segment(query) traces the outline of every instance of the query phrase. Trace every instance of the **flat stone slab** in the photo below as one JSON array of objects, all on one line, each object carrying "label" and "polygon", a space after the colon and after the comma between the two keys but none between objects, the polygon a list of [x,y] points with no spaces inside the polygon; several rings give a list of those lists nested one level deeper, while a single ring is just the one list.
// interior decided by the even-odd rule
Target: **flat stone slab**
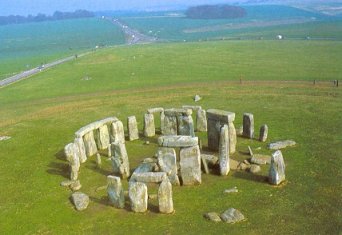
[{"label": "flat stone slab", "polygon": [[208,120],[209,119],[210,119],[218,121],[225,123],[234,122],[235,118],[235,113],[227,111],[216,109],[210,109],[206,112]]},{"label": "flat stone slab", "polygon": [[130,182],[134,182],[151,183],[159,183],[166,179],[167,178],[167,174],[164,172],[144,172],[140,173],[135,173],[131,176],[130,181]]},{"label": "flat stone slab", "polygon": [[155,107],[157,108],[151,108],[147,110],[147,113],[151,114],[155,113],[159,113],[164,112],[164,108],[160,107]]},{"label": "flat stone slab", "polygon": [[80,211],[84,210],[88,207],[89,201],[89,196],[83,193],[79,192],[76,192],[71,195],[72,201],[75,206],[76,210]]},{"label": "flat stone slab", "polygon": [[190,147],[197,146],[198,144],[198,137],[196,137],[175,135],[173,136],[162,136],[158,138],[158,142],[159,146],[164,147]]},{"label": "flat stone slab", "polygon": [[220,216],[223,222],[230,223],[234,223],[242,221],[246,218],[244,216],[241,212],[234,208],[230,208],[225,211],[225,212],[220,215],[222,216]]},{"label": "flat stone slab", "polygon": [[183,105],[182,108],[185,109],[190,109],[194,111],[200,110],[203,108],[201,106],[187,105]]},{"label": "flat stone slab", "polygon": [[235,187],[233,188],[224,190],[224,193],[227,194],[234,193],[238,193],[238,191],[237,187]]},{"label": "flat stone slab", "polygon": [[219,215],[217,214],[219,213],[213,212],[209,212],[204,214],[204,218],[205,218],[210,221],[217,222],[221,222],[221,219]]},{"label": "flat stone slab", "polygon": [[9,136],[0,136],[0,141],[4,141],[12,138]]},{"label": "flat stone slab", "polygon": [[171,109],[165,109],[164,112],[165,116],[173,116],[184,115],[188,116],[192,114],[192,109],[187,109],[177,108],[173,108]]},{"label": "flat stone slab", "polygon": [[257,164],[260,165],[270,164],[271,162],[271,156],[267,155],[258,154],[254,154],[252,158],[251,159],[251,163]]},{"label": "flat stone slab", "polygon": [[282,141],[279,141],[270,143],[267,147],[272,150],[277,150],[292,146],[296,145],[296,142],[292,140],[286,140]]},{"label": "flat stone slab", "polygon": [[101,120],[97,121],[89,124],[83,127],[76,132],[75,133],[76,138],[80,138],[84,136],[87,133],[94,130],[99,128],[104,125],[108,125],[118,120],[116,117],[111,117]]}]

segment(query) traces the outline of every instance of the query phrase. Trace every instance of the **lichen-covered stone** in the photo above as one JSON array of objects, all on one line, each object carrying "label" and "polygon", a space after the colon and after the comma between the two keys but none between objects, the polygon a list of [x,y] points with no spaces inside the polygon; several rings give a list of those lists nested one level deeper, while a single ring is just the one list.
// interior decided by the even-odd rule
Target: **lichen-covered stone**
[{"label": "lichen-covered stone", "polygon": [[111,204],[117,208],[124,208],[125,201],[123,188],[122,187],[121,179],[118,177],[109,175],[108,177],[107,175],[107,193],[109,198],[110,204]]},{"label": "lichen-covered stone", "polygon": [[157,153],[158,159],[158,164],[161,170],[161,171],[166,172],[170,181],[172,185],[178,185],[180,184],[179,179],[177,173],[177,168],[176,153],[174,149],[172,148],[166,148],[160,147],[162,148],[159,148]]},{"label": "lichen-covered stone", "polygon": [[296,142],[292,140],[285,140],[283,141],[279,141],[270,143],[268,146],[269,149],[273,150],[277,150],[292,146],[296,145]]},{"label": "lichen-covered stone", "polygon": [[128,139],[131,141],[139,139],[139,134],[136,118],[135,116],[131,116],[127,118],[127,123],[128,135]]},{"label": "lichen-covered stone", "polygon": [[222,213],[220,217],[221,217],[222,221],[226,222],[227,223],[234,223],[242,221],[245,219],[244,215],[239,211],[238,210],[233,208],[230,208],[223,213]]},{"label": "lichen-covered stone", "polygon": [[198,144],[198,137],[184,136],[162,136],[158,138],[158,143],[160,147],[186,147],[197,146]]},{"label": "lichen-covered stone", "polygon": [[84,144],[86,152],[87,157],[89,157],[95,155],[97,152],[97,148],[96,143],[94,137],[93,131],[89,131],[91,132],[86,133],[83,137]]},{"label": "lichen-covered stone", "polygon": [[202,109],[198,109],[196,113],[196,131],[201,132],[206,132],[207,130],[207,122],[206,111]]},{"label": "lichen-covered stone", "polygon": [[125,143],[125,139],[124,128],[123,123],[119,120],[118,120],[112,123],[111,139],[111,142],[118,142]]},{"label": "lichen-covered stone", "polygon": [[253,114],[249,113],[244,113],[243,118],[243,136],[247,138],[253,139],[254,135],[254,119]]},{"label": "lichen-covered stone", "polygon": [[177,134],[180,135],[195,136],[194,131],[194,127],[193,120],[191,115],[186,116],[184,115],[178,115],[177,118],[178,129],[177,130]]},{"label": "lichen-covered stone", "polygon": [[111,159],[112,160],[113,172],[118,174],[123,178],[128,178],[130,174],[129,162],[127,153],[126,148],[124,143],[120,142],[115,142],[111,144],[112,151],[112,155],[113,155]]},{"label": "lichen-covered stone", "polygon": [[151,114],[164,112],[164,108],[160,107],[156,107],[158,108],[151,108],[147,110],[147,113]]},{"label": "lichen-covered stone", "polygon": [[180,153],[180,171],[183,183],[183,185],[196,185],[201,184],[201,169],[200,150],[198,144],[197,146],[185,148],[181,148]]},{"label": "lichen-covered stone", "polygon": [[80,211],[84,210],[88,207],[89,203],[89,196],[83,193],[79,192],[76,192],[71,195],[72,201],[75,206],[76,210]]},{"label": "lichen-covered stone", "polygon": [[229,140],[228,127],[229,126],[225,125],[221,128],[220,138],[219,149],[219,158],[220,174],[224,176],[224,175],[228,175],[230,169],[229,162]]},{"label": "lichen-covered stone", "polygon": [[74,143],[77,147],[79,152],[79,159],[80,163],[82,163],[86,162],[87,158],[86,151],[84,143],[83,138],[75,138]]},{"label": "lichen-covered stone", "polygon": [[269,182],[274,185],[278,185],[285,180],[285,165],[284,160],[282,154],[280,150],[277,150],[277,151],[273,153],[271,159],[271,163],[269,173]]},{"label": "lichen-covered stone", "polygon": [[215,212],[209,212],[204,214],[204,218],[205,218],[210,221],[217,222],[221,222],[221,219],[219,215]]},{"label": "lichen-covered stone", "polygon": [[152,114],[146,113],[144,116],[144,136],[147,137],[151,137],[155,136],[155,130],[154,115]]},{"label": "lichen-covered stone", "polygon": [[148,200],[148,196],[147,187],[144,183],[138,182],[134,182],[129,185],[129,197],[132,211],[140,213],[146,212],[147,208]]},{"label": "lichen-covered stone", "polygon": [[162,122],[163,123],[162,132],[163,135],[168,135],[166,136],[173,135],[177,135],[177,117],[175,116],[169,116],[164,114],[164,118]]},{"label": "lichen-covered stone", "polygon": [[73,180],[77,180],[78,178],[78,174],[80,166],[80,161],[78,147],[73,143],[69,143],[71,144],[66,145],[64,149],[65,154],[66,158],[69,163],[70,169],[70,179]]},{"label": "lichen-covered stone", "polygon": [[260,131],[259,137],[259,141],[264,142],[266,142],[268,135],[268,126],[265,124],[261,126]]},{"label": "lichen-covered stone", "polygon": [[101,150],[108,148],[110,143],[110,137],[107,125],[103,125],[94,131],[94,136],[96,143],[98,149]]},{"label": "lichen-covered stone", "polygon": [[168,214],[173,212],[174,210],[173,205],[172,190],[172,186],[168,179],[167,178],[163,180],[159,187],[158,191],[158,195],[159,211],[162,213]]}]

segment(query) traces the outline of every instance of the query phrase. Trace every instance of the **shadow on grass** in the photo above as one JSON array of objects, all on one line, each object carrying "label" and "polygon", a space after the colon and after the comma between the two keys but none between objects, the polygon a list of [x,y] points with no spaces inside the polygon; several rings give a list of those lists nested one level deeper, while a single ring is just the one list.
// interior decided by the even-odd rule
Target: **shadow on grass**
[{"label": "shadow on grass", "polygon": [[266,176],[260,175],[256,175],[248,172],[240,171],[236,171],[231,175],[234,177],[246,180],[253,181],[260,183],[267,184],[268,182],[268,177]]},{"label": "shadow on grass", "polygon": [[110,205],[108,201],[108,197],[107,196],[103,196],[99,198],[93,197],[94,196],[89,196],[89,198],[91,201],[101,205],[107,206],[111,206]]},{"label": "shadow on grass", "polygon": [[114,173],[109,170],[103,169],[103,165],[102,167],[97,167],[94,163],[94,166],[91,166],[87,165],[86,168],[92,170],[97,173],[101,174],[102,175],[108,176],[109,175],[113,175],[118,176],[120,175],[112,174]]},{"label": "shadow on grass", "polygon": [[57,160],[64,161],[64,163],[54,161],[49,163],[48,167],[50,168],[45,171],[48,173],[54,175],[58,175],[62,176],[67,179],[69,178],[69,171],[70,173],[69,165],[66,161],[64,153],[64,149],[56,153],[55,156]]}]

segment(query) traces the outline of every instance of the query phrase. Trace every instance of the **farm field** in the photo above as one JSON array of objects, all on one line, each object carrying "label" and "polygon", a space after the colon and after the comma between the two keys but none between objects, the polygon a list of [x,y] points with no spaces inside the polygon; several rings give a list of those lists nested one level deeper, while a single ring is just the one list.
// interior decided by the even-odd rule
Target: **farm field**
[{"label": "farm field", "polygon": [[[102,49],[93,54],[48,70],[18,83],[0,89],[0,136],[12,136],[10,140],[0,141],[0,234],[60,234],[66,231],[70,234],[84,233],[89,234],[249,234],[340,234],[342,227],[341,216],[342,202],[340,196],[342,192],[341,136],[342,128],[342,89],[333,86],[331,81],[342,78],[342,42],[324,41],[222,41],[216,42],[157,44]],[[286,166],[286,184],[281,187],[273,187],[267,183],[268,166],[262,166],[262,171],[255,176],[248,172],[231,171],[228,176],[222,177],[215,174],[202,175],[202,185],[194,187],[173,187],[175,213],[169,216],[157,213],[157,200],[151,200],[146,214],[136,214],[130,211],[128,205],[121,210],[108,206],[106,191],[97,188],[106,184],[106,177],[111,171],[110,163],[103,156],[103,167],[97,170],[94,157],[81,167],[80,178],[83,192],[90,196],[91,201],[87,210],[77,213],[69,199],[72,192],[58,185],[68,177],[68,166],[62,152],[65,145],[73,140],[74,132],[89,123],[111,116],[116,116],[125,123],[128,116],[136,115],[141,131],[143,114],[151,107],[179,107],[186,104],[201,105],[204,109],[215,108],[236,112],[235,127],[241,126],[243,112],[254,113],[256,136],[260,126],[265,123],[270,127],[268,142],[264,143],[238,137],[237,152],[230,157],[239,161],[248,158],[246,154],[248,144],[257,153],[272,154],[265,146],[273,140],[292,139],[299,143],[294,147],[283,150]],[[143,158],[153,156],[157,150],[156,138],[142,139],[126,143],[131,169],[135,168]],[[215,211],[220,213],[230,207],[238,208],[246,217],[246,221],[232,225],[207,221],[202,217],[205,212]],[[237,186],[238,194],[224,194],[223,190]],[[196,104],[193,100],[195,93],[204,98]],[[198,133],[206,147],[206,133]],[[151,185],[148,192],[155,193],[157,189]],[[145,140],[149,140],[151,145],[144,145]],[[124,189],[129,185],[124,181]],[[318,80],[315,86],[313,80]]]},{"label": "farm field", "polygon": [[97,46],[124,44],[125,40],[124,36],[120,29],[108,22],[97,18],[82,19],[35,23],[12,25],[0,26],[0,79],[3,79],[15,73],[39,66],[41,63],[45,63],[93,49]]}]

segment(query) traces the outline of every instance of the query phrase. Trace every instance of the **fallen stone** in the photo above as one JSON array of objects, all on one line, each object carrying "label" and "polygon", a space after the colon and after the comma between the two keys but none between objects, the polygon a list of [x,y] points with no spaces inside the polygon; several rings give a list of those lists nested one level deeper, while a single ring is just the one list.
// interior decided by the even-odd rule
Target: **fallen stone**
[{"label": "fallen stone", "polygon": [[221,128],[220,138],[219,149],[219,158],[220,174],[224,176],[228,174],[230,170],[229,161],[229,140],[228,127],[229,126],[225,125]]},{"label": "fallen stone", "polygon": [[173,205],[172,190],[172,186],[168,179],[169,178],[165,178],[160,185],[158,191],[158,195],[159,211],[162,213],[168,214],[173,212],[174,210]]},{"label": "fallen stone", "polygon": [[271,159],[271,163],[269,173],[269,182],[274,185],[278,185],[282,182],[285,181],[285,165],[284,160],[282,154],[280,150],[277,150],[277,151],[273,153]]},{"label": "fallen stone", "polygon": [[259,165],[252,164],[249,169],[250,172],[254,174],[255,174],[261,171],[261,169]]},{"label": "fallen stone", "polygon": [[222,213],[220,217],[221,217],[222,221],[226,222],[227,223],[234,223],[242,221],[245,219],[244,215],[239,211],[238,210],[233,208],[230,208],[223,213]]},{"label": "fallen stone", "polygon": [[108,177],[107,175],[107,194],[109,198],[110,204],[117,208],[124,208],[125,203],[124,192],[122,187],[121,180],[119,177],[109,175]]},{"label": "fallen stone", "polygon": [[236,129],[236,133],[237,135],[242,136],[243,134],[243,126],[240,126],[240,127]]},{"label": "fallen stone", "polygon": [[79,180],[74,181],[71,185],[70,183],[70,188],[72,191],[76,191],[80,190],[82,186]]},{"label": "fallen stone", "polygon": [[151,137],[155,136],[155,129],[154,116],[155,115],[151,114],[148,113],[144,115],[144,136],[147,137]]},{"label": "fallen stone", "polygon": [[151,183],[159,183],[163,181],[163,180],[167,178],[167,176],[165,172],[145,172],[141,173],[136,173],[132,174],[131,179],[130,177],[130,182],[134,182]]},{"label": "fallen stone", "polygon": [[0,136],[0,141],[3,141],[11,139],[11,137],[9,136]]},{"label": "fallen stone", "polygon": [[271,162],[271,156],[267,155],[258,154],[254,154],[252,158],[251,159],[251,163],[257,164],[260,165],[270,164]]},{"label": "fallen stone", "polygon": [[74,192],[71,197],[72,199],[72,201],[75,206],[76,210],[80,211],[84,210],[88,207],[89,203],[89,196],[83,193],[79,192]]},{"label": "fallen stone", "polygon": [[240,162],[240,164],[238,166],[238,170],[246,170],[250,168],[250,165],[248,165],[242,162]]},{"label": "fallen stone", "polygon": [[292,140],[286,140],[282,141],[279,141],[270,143],[268,146],[269,149],[273,150],[277,150],[292,146],[295,146],[296,144],[296,142]]},{"label": "fallen stone", "polygon": [[127,118],[127,125],[128,135],[128,139],[131,141],[139,139],[139,134],[136,118],[135,116],[131,116]]},{"label": "fallen stone", "polygon": [[268,126],[265,124],[261,126],[260,131],[259,137],[259,141],[264,142],[266,142],[268,135]]},{"label": "fallen stone", "polygon": [[245,159],[243,162],[244,163],[247,165],[250,165],[250,162],[249,161]]},{"label": "fallen stone", "polygon": [[195,95],[194,100],[196,102],[200,101],[202,99],[199,95]]},{"label": "fallen stone", "polygon": [[145,145],[149,145],[151,143],[149,141],[145,141]]},{"label": "fallen stone", "polygon": [[238,170],[238,168],[240,164],[240,162],[236,160],[230,158],[229,160],[230,162],[230,169],[233,170]]},{"label": "fallen stone", "polygon": [[244,113],[243,118],[243,136],[247,138],[253,139],[254,135],[254,119],[253,114],[249,113]]},{"label": "fallen stone", "polygon": [[147,186],[143,183],[139,182],[136,182],[129,184],[129,197],[132,211],[140,213],[146,212],[147,208],[148,201],[148,197]]},{"label": "fallen stone", "polygon": [[235,187],[233,188],[224,190],[224,193],[228,194],[231,193],[238,193],[238,191],[237,187]]},{"label": "fallen stone", "polygon": [[145,163],[157,163],[158,161],[158,159],[156,158],[144,158],[142,162]]},{"label": "fallen stone", "polygon": [[200,151],[198,145],[197,146],[185,148],[181,148],[180,153],[180,173],[182,178],[183,184],[184,185],[196,185],[201,184],[201,168]]},{"label": "fallen stone", "polygon": [[184,136],[162,136],[158,138],[158,143],[160,147],[188,147],[197,146],[198,144],[198,137]]},{"label": "fallen stone", "polygon": [[217,222],[221,222],[221,219],[219,215],[217,214],[219,213],[213,212],[209,212],[204,214],[204,218],[205,218],[210,221]]},{"label": "fallen stone", "polygon": [[155,171],[156,167],[157,164],[155,162],[145,163],[144,162],[142,163],[135,169],[133,174],[136,173],[140,173],[151,172]]},{"label": "fallen stone", "polygon": [[252,149],[251,149],[249,145],[248,147],[249,154],[252,158],[254,156],[253,153]]}]

